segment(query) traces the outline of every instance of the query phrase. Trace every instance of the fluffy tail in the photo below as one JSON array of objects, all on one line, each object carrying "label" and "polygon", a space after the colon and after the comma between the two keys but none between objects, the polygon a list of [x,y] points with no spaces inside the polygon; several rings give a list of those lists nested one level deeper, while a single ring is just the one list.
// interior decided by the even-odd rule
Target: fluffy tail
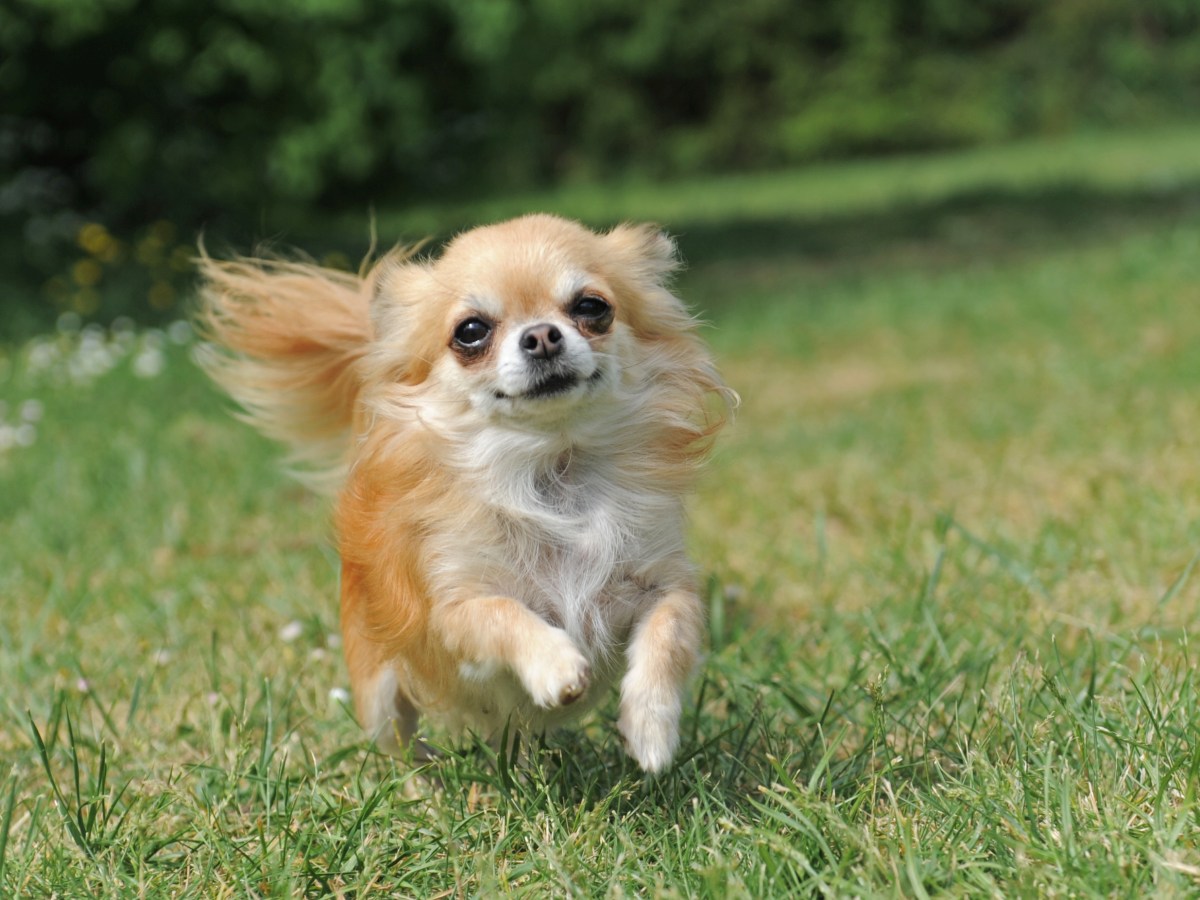
[{"label": "fluffy tail", "polygon": [[244,409],[243,418],[266,435],[287,445],[296,475],[318,491],[334,491],[343,480],[361,385],[360,364],[371,336],[368,278],[308,264],[262,259],[213,260],[202,252],[199,267],[203,279],[197,323],[201,334],[209,343],[199,353],[200,366]]}]

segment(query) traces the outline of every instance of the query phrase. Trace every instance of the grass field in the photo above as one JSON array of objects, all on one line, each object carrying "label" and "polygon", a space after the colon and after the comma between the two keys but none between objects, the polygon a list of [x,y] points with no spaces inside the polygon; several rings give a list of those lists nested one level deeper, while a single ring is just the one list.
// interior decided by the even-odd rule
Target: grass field
[{"label": "grass field", "polygon": [[712,643],[688,712],[679,763],[661,779],[645,779],[622,755],[611,702],[580,729],[538,742],[520,765],[463,744],[418,771],[371,752],[347,712],[336,622],[337,563],[325,507],[278,472],[275,450],[238,423],[193,367],[186,333],[71,332],[0,351],[0,895],[7,896],[797,896],[1194,896],[1200,889],[1200,692],[1190,640],[1200,601],[1200,202],[1200,129],[1135,135],[1098,135],[936,157],[834,165],[800,172],[639,189],[620,186],[379,220],[383,235],[543,206],[601,221],[656,218],[673,228],[690,263],[679,289],[713,323],[708,335],[744,403],[693,503],[692,544],[709,586]]}]

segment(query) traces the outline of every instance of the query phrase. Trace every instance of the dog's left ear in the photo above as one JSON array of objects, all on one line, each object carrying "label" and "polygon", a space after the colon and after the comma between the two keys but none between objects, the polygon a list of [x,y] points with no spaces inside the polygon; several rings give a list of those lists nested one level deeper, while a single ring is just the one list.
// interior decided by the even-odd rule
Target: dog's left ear
[{"label": "dog's left ear", "polygon": [[654,287],[663,288],[682,264],[675,241],[655,224],[625,224],[618,226],[603,236],[613,255],[621,261],[625,272],[639,282],[643,289]]},{"label": "dog's left ear", "polygon": [[[656,226],[625,224],[601,236],[612,263],[604,274],[618,289],[620,314],[638,339],[656,344],[654,377],[660,386],[667,389],[661,397],[662,422],[674,422],[675,436],[667,443],[677,448],[681,459],[698,460],[707,452],[708,438],[722,426],[730,409],[738,404],[737,395],[723,384],[702,341],[696,335],[697,321],[670,287],[671,277],[683,265],[674,241]],[[644,367],[643,375],[652,368]]]},{"label": "dog's left ear", "polygon": [[623,297],[621,316],[640,337],[653,339],[691,331],[695,324],[686,306],[671,290],[672,276],[682,265],[675,242],[657,226],[624,224],[603,235],[611,265],[605,274]]}]

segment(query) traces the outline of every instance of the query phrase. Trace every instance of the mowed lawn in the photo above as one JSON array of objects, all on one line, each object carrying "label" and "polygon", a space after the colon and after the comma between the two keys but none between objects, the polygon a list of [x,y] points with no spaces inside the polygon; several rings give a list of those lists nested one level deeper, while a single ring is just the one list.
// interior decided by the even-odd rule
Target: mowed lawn
[{"label": "mowed lawn", "polygon": [[1190,635],[1200,607],[1200,128],[1089,137],[672,185],[624,185],[379,218],[384,239],[546,207],[604,224],[620,218],[657,219],[674,232],[689,263],[678,288],[711,325],[706,332],[743,404],[692,504],[692,544],[707,587],[712,635],[709,658],[697,679],[677,766],[650,780],[623,758],[611,701],[579,729],[533,740],[517,764],[473,743],[448,743],[446,756],[420,769],[373,753],[349,716],[337,631],[337,559],[325,506],[280,473],[275,450],[237,422],[193,366],[187,330],[60,333],[0,352],[0,896],[565,896],[1194,895],[1200,888],[1200,696]]}]

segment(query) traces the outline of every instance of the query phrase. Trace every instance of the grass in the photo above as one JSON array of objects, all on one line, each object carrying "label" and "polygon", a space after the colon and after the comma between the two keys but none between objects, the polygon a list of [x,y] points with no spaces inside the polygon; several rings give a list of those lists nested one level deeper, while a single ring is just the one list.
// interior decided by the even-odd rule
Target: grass
[{"label": "grass", "polygon": [[611,196],[581,190],[527,201],[604,222],[626,197],[630,215],[670,222],[691,262],[680,291],[704,310],[724,370],[745,401],[693,505],[692,544],[708,583],[712,645],[687,714],[680,762],[663,778],[645,779],[622,757],[610,703],[581,729],[540,740],[521,764],[466,743],[422,770],[378,756],[365,747],[337,689],[346,683],[336,643],[336,564],[325,508],[278,473],[275,450],[237,423],[191,365],[187,346],[154,334],[54,336],[0,354],[0,424],[32,426],[0,458],[0,891],[8,896],[506,895],[791,897],[809,895],[1194,896],[1200,884],[1200,690],[1190,638],[1200,594],[1200,131],[1099,136],[926,159],[864,163]]}]

